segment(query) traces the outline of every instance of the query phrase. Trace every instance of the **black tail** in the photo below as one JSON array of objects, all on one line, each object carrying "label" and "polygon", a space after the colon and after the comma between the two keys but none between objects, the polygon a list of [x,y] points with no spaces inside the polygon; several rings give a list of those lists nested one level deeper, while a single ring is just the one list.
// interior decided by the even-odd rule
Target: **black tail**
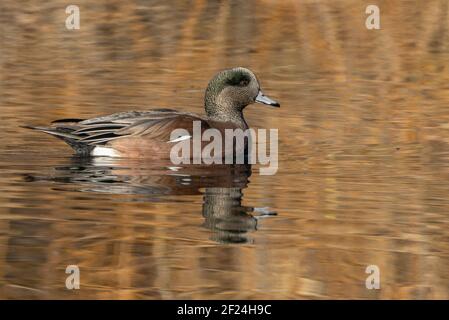
[{"label": "black tail", "polygon": [[[71,133],[78,129],[68,125],[64,126],[63,122],[57,122],[55,122],[55,126],[51,127],[29,126],[22,126],[20,127],[39,131],[49,134],[58,138],[62,140],[68,144],[68,145],[74,149],[77,155],[85,156],[90,155],[90,153],[95,146],[89,145],[85,142],[79,141],[80,137]],[[75,119],[70,119],[73,125]],[[61,126],[58,126],[59,123],[61,123]]]}]

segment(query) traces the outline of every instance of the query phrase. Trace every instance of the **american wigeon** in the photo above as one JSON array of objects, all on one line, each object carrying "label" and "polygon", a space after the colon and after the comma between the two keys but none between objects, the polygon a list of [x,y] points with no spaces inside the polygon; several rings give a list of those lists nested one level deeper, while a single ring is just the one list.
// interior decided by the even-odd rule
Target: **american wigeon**
[{"label": "american wigeon", "polygon": [[168,159],[172,145],[170,138],[172,131],[176,129],[185,129],[191,134],[193,130],[193,121],[200,121],[202,131],[211,128],[218,129],[221,133],[225,129],[247,129],[248,127],[243,115],[243,109],[248,105],[256,102],[272,106],[279,107],[279,103],[265,96],[260,89],[259,83],[253,72],[246,68],[239,67],[219,72],[208,84],[205,94],[205,106],[206,116],[202,116],[191,113],[167,109],[155,109],[147,111],[129,111],[88,119],[69,119],[55,120],[50,127],[26,127],[44,132],[60,138],[72,147],[78,156],[111,156],[131,158],[149,158]]}]

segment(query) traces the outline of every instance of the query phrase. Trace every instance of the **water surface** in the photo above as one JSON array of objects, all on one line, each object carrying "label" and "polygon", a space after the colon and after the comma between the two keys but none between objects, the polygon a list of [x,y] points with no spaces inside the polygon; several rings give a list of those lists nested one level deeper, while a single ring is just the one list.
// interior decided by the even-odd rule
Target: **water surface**
[{"label": "water surface", "polygon": [[[0,154],[0,298],[115,299],[243,299],[404,298],[449,299],[449,71],[448,1],[381,1],[381,30],[366,30],[364,1],[94,1],[77,1],[81,11],[81,30],[65,30],[65,1],[51,0],[37,4],[3,0],[0,7],[0,100],[2,139]],[[259,168],[220,166],[206,169],[193,167],[172,171],[164,164],[101,159],[75,159],[67,146],[51,137],[18,127],[25,124],[42,125],[59,118],[89,117],[121,111],[166,107],[203,113],[203,93],[208,81],[219,70],[240,65],[254,69],[266,93],[281,102],[280,110],[252,104],[244,113],[252,128],[279,128],[279,170],[275,176],[259,176]],[[66,266],[78,265],[81,271],[81,290],[66,290]],[[381,290],[366,290],[367,265],[378,265],[381,271]]]}]

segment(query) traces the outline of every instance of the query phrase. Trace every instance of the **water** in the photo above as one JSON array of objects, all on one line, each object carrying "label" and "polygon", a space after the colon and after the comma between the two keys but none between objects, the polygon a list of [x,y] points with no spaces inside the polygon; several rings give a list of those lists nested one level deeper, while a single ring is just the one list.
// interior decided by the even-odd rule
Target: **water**
[{"label": "water", "polygon": [[[278,299],[360,298],[364,299],[449,298],[449,202],[447,198],[449,190],[449,56],[448,5],[447,1],[381,2],[381,30],[365,29],[365,4],[355,1],[249,1],[243,2],[167,1],[77,1],[81,11],[81,30],[65,30],[65,2],[57,0],[25,5],[5,0],[0,5],[0,98],[2,139],[0,161],[0,298],[190,299],[241,298]],[[252,168],[220,166],[209,168],[188,167],[173,173],[166,164],[100,159],[76,159],[66,145],[49,136],[19,128],[23,124],[41,125],[60,118],[87,117],[127,110],[166,107],[202,113],[203,93],[208,81],[218,70],[240,65],[254,69],[266,93],[282,103],[279,110],[252,104],[245,112],[246,120],[254,128],[279,128],[279,170],[275,176],[260,176],[258,164]],[[377,265],[381,272],[381,290],[367,290],[365,284],[367,265]],[[67,265],[78,265],[81,273],[81,290],[66,290]]]}]

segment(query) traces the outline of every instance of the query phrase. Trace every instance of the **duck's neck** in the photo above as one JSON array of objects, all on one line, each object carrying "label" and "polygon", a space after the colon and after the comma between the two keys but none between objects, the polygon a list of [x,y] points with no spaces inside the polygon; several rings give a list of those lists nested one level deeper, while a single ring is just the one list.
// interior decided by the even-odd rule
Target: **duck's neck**
[{"label": "duck's neck", "polygon": [[229,106],[217,105],[214,103],[208,103],[205,108],[208,119],[215,121],[226,122],[231,122],[243,130],[249,129],[243,115],[243,111],[239,108],[235,108],[234,106]]}]

